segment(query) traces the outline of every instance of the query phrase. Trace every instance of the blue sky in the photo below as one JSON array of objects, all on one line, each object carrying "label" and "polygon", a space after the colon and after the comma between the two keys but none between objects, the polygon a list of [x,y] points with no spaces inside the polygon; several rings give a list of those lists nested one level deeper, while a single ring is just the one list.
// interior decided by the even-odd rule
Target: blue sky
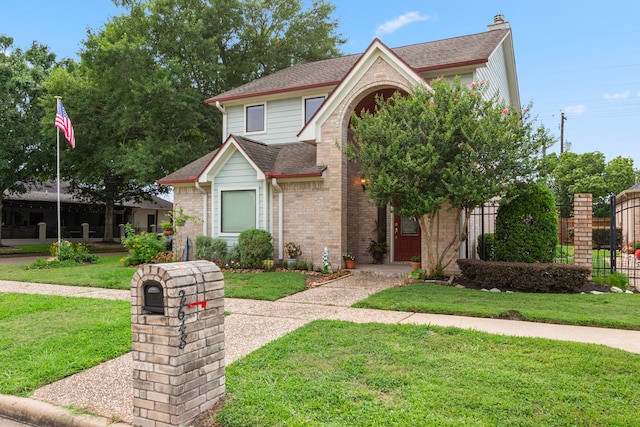
[{"label": "blue sky", "polygon": [[[534,103],[532,113],[559,139],[561,111],[566,114],[565,139],[575,153],[601,151],[609,161],[616,156],[632,157],[636,168],[640,168],[640,27],[640,2],[632,0],[589,0],[529,1],[499,0],[444,2],[421,0],[333,0],[336,7],[335,17],[340,21],[339,31],[348,41],[342,48],[344,53],[361,53],[376,36],[392,47],[482,32],[498,13],[504,14],[513,31],[521,103]],[[13,37],[16,47],[27,48],[33,39],[48,46],[59,57],[76,57],[88,28],[97,30],[114,15],[122,13],[110,0],[30,0],[12,1],[4,0],[0,17],[0,33]],[[559,143],[552,150],[559,152]]]}]

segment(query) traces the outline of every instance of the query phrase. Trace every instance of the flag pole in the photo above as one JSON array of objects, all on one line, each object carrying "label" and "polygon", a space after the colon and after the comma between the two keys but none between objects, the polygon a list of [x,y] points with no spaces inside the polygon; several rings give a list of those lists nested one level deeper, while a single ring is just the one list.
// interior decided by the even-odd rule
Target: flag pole
[{"label": "flag pole", "polygon": [[[56,176],[57,186],[57,249],[58,259],[60,254],[61,240],[61,216],[60,187],[60,152],[59,135],[60,129],[56,128],[57,132],[56,139],[56,168],[57,172]],[[61,96],[53,96],[56,98],[57,102],[56,108],[58,108],[61,101]]]}]

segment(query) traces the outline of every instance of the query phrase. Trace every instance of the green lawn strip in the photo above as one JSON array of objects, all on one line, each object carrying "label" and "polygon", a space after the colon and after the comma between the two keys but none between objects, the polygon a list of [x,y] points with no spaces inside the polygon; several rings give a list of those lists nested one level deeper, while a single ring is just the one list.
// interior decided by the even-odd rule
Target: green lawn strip
[{"label": "green lawn strip", "polygon": [[[130,289],[131,280],[137,269],[136,267],[124,267],[120,261],[121,256],[117,255],[99,256],[98,261],[94,264],[89,264],[46,269],[25,269],[26,264],[0,265],[0,279],[30,282],[115,289]],[[304,274],[295,272],[242,273],[224,272],[225,296],[233,298],[247,298],[273,301],[306,289]]]},{"label": "green lawn strip", "polygon": [[37,388],[119,356],[131,350],[131,337],[130,306],[129,302],[97,299],[6,293],[0,295],[0,377],[0,393],[21,396],[28,396]]},{"label": "green lawn strip", "polygon": [[87,264],[70,267],[66,267],[43,269],[25,269],[26,264],[18,264],[0,265],[0,279],[40,283],[46,283],[77,286],[87,286],[114,289],[130,289],[132,278],[137,269],[133,267],[124,267],[120,261],[122,256],[118,255],[99,256],[97,263]]},{"label": "green lawn strip", "polygon": [[4,246],[0,247],[0,255],[26,254],[49,254],[50,244],[31,244],[30,245],[8,246]]},{"label": "green lawn strip", "polygon": [[257,350],[228,366],[226,372],[227,400],[217,419],[226,427],[254,425],[304,426],[406,426],[410,425],[465,426],[513,425],[524,426],[557,425],[632,425],[637,422],[637,397],[640,392],[640,356],[602,346],[539,339],[508,337],[452,328],[406,325],[360,324],[334,321],[315,321]]},{"label": "green lawn strip", "polygon": [[306,288],[305,281],[306,277],[304,274],[295,272],[270,272],[268,273],[224,273],[225,287],[225,297],[234,298],[244,298],[273,301],[305,290]]},{"label": "green lawn strip", "polygon": [[[4,246],[0,246],[0,255],[14,255],[18,254],[23,255],[38,255],[49,256],[51,244],[28,244],[26,245]],[[91,253],[125,252],[125,248],[119,243],[112,244],[96,243],[87,243],[86,245]]]},{"label": "green lawn strip", "polygon": [[640,294],[622,294],[610,293],[599,295],[581,294],[496,293],[425,283],[417,283],[406,286],[388,289],[375,294],[353,305],[355,307],[387,310],[497,318],[512,318],[540,322],[640,330]]}]

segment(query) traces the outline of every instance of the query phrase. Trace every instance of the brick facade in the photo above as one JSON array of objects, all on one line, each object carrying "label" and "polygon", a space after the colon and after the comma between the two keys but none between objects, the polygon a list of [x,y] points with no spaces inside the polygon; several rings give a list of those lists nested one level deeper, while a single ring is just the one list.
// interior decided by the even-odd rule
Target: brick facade
[{"label": "brick facade", "polygon": [[[361,186],[358,166],[348,163],[343,148],[348,140],[348,128],[351,117],[358,103],[368,96],[382,89],[394,88],[404,92],[410,92],[415,82],[409,81],[382,57],[372,61],[357,81],[353,81],[344,91],[340,102],[321,125],[321,139],[317,144],[317,165],[327,165],[323,180],[296,181],[282,180],[277,182],[283,193],[283,241],[279,242],[279,191],[272,191],[270,204],[272,208],[271,223],[268,228],[272,233],[275,247],[274,258],[278,258],[280,245],[292,240],[300,245],[303,253],[302,258],[313,263],[315,267],[321,267],[323,248],[328,247],[330,261],[334,267],[338,265],[345,267],[341,255],[348,251],[355,254],[358,262],[369,263],[373,261],[367,250],[371,239],[376,237],[375,230],[379,210]],[[174,201],[177,208],[183,208],[185,213],[203,218],[203,194],[193,186],[181,186],[175,188]],[[183,250],[186,236],[195,241],[195,236],[203,233],[203,224],[190,222],[179,232],[174,245],[179,250]],[[448,210],[441,214],[442,229],[440,235],[443,240],[450,239],[455,219]],[[387,243],[393,246],[393,230],[388,226]],[[388,209],[386,224],[393,224],[392,212]],[[213,229],[209,219],[206,232],[211,235]],[[209,192],[207,215],[210,215],[211,199]]]}]

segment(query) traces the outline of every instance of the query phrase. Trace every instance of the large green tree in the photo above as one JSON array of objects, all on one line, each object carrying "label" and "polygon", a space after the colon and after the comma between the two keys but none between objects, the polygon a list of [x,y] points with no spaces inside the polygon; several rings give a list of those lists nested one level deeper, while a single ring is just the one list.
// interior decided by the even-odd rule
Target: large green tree
[{"label": "large green tree", "polygon": [[[27,191],[27,185],[42,176],[55,162],[47,161],[42,154],[43,141],[40,134],[40,123],[45,114],[45,109],[38,103],[38,99],[46,92],[43,83],[55,59],[55,55],[49,52],[48,48],[35,42],[26,50],[14,47],[12,38],[0,34],[0,211],[2,207],[2,202],[4,194],[21,193]],[[53,127],[53,114],[49,125]]]},{"label": "large green tree", "polygon": [[[347,147],[348,159],[362,166],[362,173],[369,181],[367,192],[380,205],[390,204],[396,213],[417,218],[421,227],[422,237],[427,253],[422,255],[422,263],[429,275],[439,275],[454,260],[460,245],[466,238],[466,227],[469,217],[463,214],[495,197],[504,195],[513,182],[535,179],[538,164],[543,152],[553,141],[544,127],[535,128],[528,112],[522,113],[518,106],[514,111],[501,103],[496,96],[488,97],[486,85],[465,86],[457,77],[453,82],[443,79],[436,80],[428,87],[419,87],[405,97],[397,93],[387,100],[378,99],[378,108],[373,112],[362,112],[360,116],[354,115],[352,123],[353,141]],[[459,226],[451,236],[441,236],[439,222],[443,214],[454,215]]]},{"label": "large green tree", "polygon": [[126,200],[137,200],[163,190],[152,184],[158,179],[218,147],[222,141],[220,119],[214,108],[202,102],[207,98],[250,80],[298,62],[326,58],[337,54],[337,45],[343,41],[333,33],[337,25],[330,17],[333,7],[322,1],[314,3],[311,8],[303,11],[300,0],[248,1],[226,0],[209,1],[201,0],[121,0],[114,3],[127,7],[128,13],[114,18],[97,32],[89,31],[78,64],[69,64],[53,73],[49,87],[52,93],[62,95],[76,132],[77,148],[66,153],[64,172],[77,196],[106,205],[104,240],[113,239],[113,206]]},{"label": "large green tree", "polygon": [[550,186],[557,204],[560,208],[563,216],[567,216],[572,209],[573,195],[579,193],[587,193],[592,194],[594,203],[602,208],[596,206],[595,211],[607,215],[609,210],[605,205],[610,195],[616,195],[634,185],[637,173],[634,169],[633,158],[619,156],[607,162],[603,153],[597,152],[588,152],[580,154],[571,152],[564,152],[559,156],[554,153],[547,156],[545,161],[549,166],[550,174],[548,178]]}]

